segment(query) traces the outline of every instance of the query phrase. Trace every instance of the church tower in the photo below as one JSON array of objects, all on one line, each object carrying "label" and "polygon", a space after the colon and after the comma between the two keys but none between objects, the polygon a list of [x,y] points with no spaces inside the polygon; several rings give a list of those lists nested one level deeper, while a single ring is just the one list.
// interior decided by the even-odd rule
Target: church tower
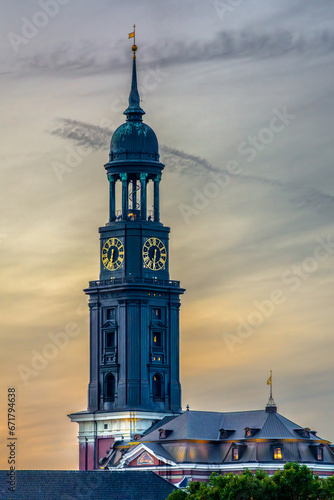
[{"label": "church tower", "polygon": [[[109,160],[105,167],[109,184],[109,219],[105,226],[100,227],[100,280],[91,281],[85,292],[89,297],[90,323],[90,376],[87,411],[71,414],[71,420],[79,423],[79,470],[91,470],[99,467],[99,461],[116,441],[129,441],[149,428],[154,421],[181,413],[181,389],[179,377],[179,319],[180,295],[184,292],[179,282],[170,280],[169,269],[169,229],[160,220],[160,204],[159,193],[162,170],[164,166],[159,160],[158,142],[154,131],[143,122],[144,111],[141,107],[137,85],[136,62],[136,44],[132,46],[133,54],[132,81],[129,99],[129,105],[125,111],[126,122],[116,129],[111,140]],[[147,205],[153,202],[152,209]]]}]

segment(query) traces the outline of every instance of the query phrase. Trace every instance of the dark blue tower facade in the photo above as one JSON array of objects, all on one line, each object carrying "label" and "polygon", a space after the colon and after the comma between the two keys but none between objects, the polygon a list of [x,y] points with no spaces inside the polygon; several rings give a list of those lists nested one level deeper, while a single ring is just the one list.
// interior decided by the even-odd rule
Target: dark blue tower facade
[{"label": "dark blue tower facade", "polygon": [[[126,120],[114,133],[111,142],[109,161],[105,166],[109,183],[109,222],[100,229],[100,280],[91,282],[86,292],[89,296],[91,341],[89,400],[89,411],[104,410],[139,409],[178,412],[181,408],[181,391],[179,377],[179,313],[181,288],[179,282],[169,280],[169,229],[160,222],[159,189],[163,164],[159,162],[158,142],[154,131],[141,120],[144,112],[141,108],[137,86],[136,61],[134,57],[133,62],[132,85],[129,100],[129,107],[125,110]],[[121,210],[116,212],[116,185],[119,181],[121,185]],[[153,211],[148,210],[147,189],[153,183]]]},{"label": "dark blue tower facade", "polygon": [[[179,319],[180,295],[184,292],[179,282],[170,280],[169,269],[169,229],[160,220],[160,208],[159,191],[162,171],[164,166],[159,160],[158,142],[154,131],[142,121],[144,113],[141,107],[137,84],[135,49],[134,44],[132,82],[128,107],[125,111],[126,121],[114,133],[111,140],[109,160],[105,167],[109,184],[109,219],[105,226],[100,227],[100,280],[91,281],[85,292],[89,297],[90,321],[90,379],[88,391],[88,410],[70,416],[73,421],[79,421],[80,469],[96,468],[98,456],[97,439],[123,434],[131,438],[135,432],[139,432],[156,420],[181,411],[181,389],[179,375]],[[94,450],[88,450],[90,443],[94,445]],[[87,461],[87,455],[94,455]]]}]

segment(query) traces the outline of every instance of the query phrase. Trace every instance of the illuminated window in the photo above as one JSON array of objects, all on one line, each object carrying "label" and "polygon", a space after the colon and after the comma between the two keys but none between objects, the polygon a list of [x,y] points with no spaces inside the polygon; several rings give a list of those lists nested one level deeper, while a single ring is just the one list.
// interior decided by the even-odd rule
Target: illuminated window
[{"label": "illuminated window", "polygon": [[237,448],[233,448],[232,455],[233,460],[239,460],[239,449]]},{"label": "illuminated window", "polygon": [[161,319],[161,309],[159,308],[153,308],[152,312],[153,314],[153,318],[156,319]]},{"label": "illuminated window", "polygon": [[283,458],[282,452],[282,448],[281,447],[278,447],[274,448],[274,459],[279,460]]},{"label": "illuminated window", "polygon": [[153,332],[153,345],[156,347],[162,347],[162,332]]},{"label": "illuminated window", "polygon": [[155,463],[152,457],[146,452],[144,452],[137,460],[137,464],[140,465],[150,464],[150,465]]},{"label": "illuminated window", "polygon": [[322,461],[323,459],[323,449],[322,447],[318,447],[317,452],[317,460],[318,460]]}]

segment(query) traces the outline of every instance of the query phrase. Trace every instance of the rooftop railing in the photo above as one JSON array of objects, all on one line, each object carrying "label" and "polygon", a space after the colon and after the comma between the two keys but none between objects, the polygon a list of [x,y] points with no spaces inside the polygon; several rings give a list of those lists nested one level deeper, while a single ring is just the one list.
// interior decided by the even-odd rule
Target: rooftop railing
[{"label": "rooftop railing", "polygon": [[155,278],[126,277],[124,278],[112,278],[109,280],[97,280],[89,282],[89,287],[109,286],[110,284],[114,285],[133,284],[139,284],[158,285],[167,286],[180,287],[180,282],[173,280],[163,280]]},{"label": "rooftop railing", "polygon": [[[122,212],[121,210],[116,210],[115,213],[115,217],[112,222],[124,222],[124,220],[131,221],[137,221],[142,222],[141,215],[141,211],[139,210],[128,209],[125,218],[123,217]],[[149,222],[154,222],[154,214],[153,210],[148,210],[147,213],[147,218],[145,219]]]}]

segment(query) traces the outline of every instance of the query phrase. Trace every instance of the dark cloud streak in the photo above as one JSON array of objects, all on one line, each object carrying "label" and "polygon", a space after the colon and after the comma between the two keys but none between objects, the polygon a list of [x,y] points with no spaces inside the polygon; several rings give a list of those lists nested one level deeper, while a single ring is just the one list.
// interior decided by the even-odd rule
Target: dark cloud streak
[{"label": "dark cloud streak", "polygon": [[[309,189],[299,184],[292,183],[288,184],[275,179],[267,178],[243,173],[239,174],[231,174],[227,169],[220,169],[213,166],[205,159],[198,156],[189,154],[166,145],[161,145],[160,149],[163,162],[167,163],[169,171],[174,171],[184,175],[194,174],[195,173],[202,177],[206,176],[210,173],[222,174],[244,181],[252,182],[264,185],[274,186],[293,194],[290,200],[294,205],[314,208],[327,203],[334,204],[334,196],[323,193],[315,189]],[[54,136],[74,142],[77,146],[84,147],[97,151],[108,147],[113,133],[112,129],[105,127],[98,126],[77,120],[67,119],[59,119],[57,128],[51,132]],[[299,190],[300,196],[295,195]]]},{"label": "dark cloud streak", "polygon": [[80,146],[90,148],[95,151],[107,147],[111,137],[113,130],[106,127],[102,127],[76,120],[68,119],[59,119],[57,128],[51,131],[51,134],[64,139],[68,139]]}]

